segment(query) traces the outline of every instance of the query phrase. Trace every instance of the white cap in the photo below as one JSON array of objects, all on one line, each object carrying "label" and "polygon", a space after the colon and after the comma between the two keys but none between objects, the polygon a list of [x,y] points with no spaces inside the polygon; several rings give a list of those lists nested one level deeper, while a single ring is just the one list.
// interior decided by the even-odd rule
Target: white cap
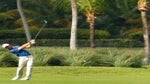
[{"label": "white cap", "polygon": [[5,48],[10,45],[7,43],[1,45],[3,46],[1,47]]}]

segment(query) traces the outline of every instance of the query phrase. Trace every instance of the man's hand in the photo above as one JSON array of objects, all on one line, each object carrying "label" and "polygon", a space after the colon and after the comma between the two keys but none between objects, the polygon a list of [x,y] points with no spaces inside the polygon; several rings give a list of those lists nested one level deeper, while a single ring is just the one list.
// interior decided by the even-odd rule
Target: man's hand
[{"label": "man's hand", "polygon": [[32,44],[35,44],[35,39],[33,39],[29,42]]}]

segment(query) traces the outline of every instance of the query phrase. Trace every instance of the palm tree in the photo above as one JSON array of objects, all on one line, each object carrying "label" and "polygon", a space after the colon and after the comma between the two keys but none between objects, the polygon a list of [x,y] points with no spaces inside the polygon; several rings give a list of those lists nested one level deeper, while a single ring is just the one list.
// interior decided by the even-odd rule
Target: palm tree
[{"label": "palm tree", "polygon": [[143,61],[144,64],[149,64],[150,60],[150,54],[149,49],[150,51],[149,44],[149,30],[148,28],[147,17],[146,18],[147,14],[146,14],[148,10],[149,12],[150,8],[150,0],[139,0],[138,3],[138,8],[140,12],[141,10],[141,16],[143,24],[143,29],[144,33],[143,31],[144,42],[145,56],[144,60]]},{"label": "palm tree", "polygon": [[77,46],[76,45],[76,39],[77,35],[76,37],[77,27],[77,17],[78,19],[77,14],[77,9],[76,0],[71,0],[72,16],[72,23],[71,32],[70,45],[70,49],[72,50],[76,50]]},{"label": "palm tree", "polygon": [[[95,29],[94,24],[95,26],[96,15],[99,14],[100,9],[98,8],[102,6],[99,6],[102,4],[103,0],[77,0],[77,6],[79,6],[79,8],[80,12],[81,12],[86,16],[87,20],[88,24],[89,22],[90,32],[90,46],[93,48],[95,46],[94,43],[94,39]],[[56,0],[56,3],[59,4],[59,8],[63,9],[64,10],[68,10],[69,9],[68,6],[69,5],[68,0]]]},{"label": "palm tree", "polygon": [[120,35],[124,36],[127,35],[128,32],[127,31],[134,28],[135,30],[135,28],[139,28],[141,26],[140,21],[140,16],[139,12],[137,12],[138,10],[137,5],[137,1],[139,0],[104,0],[103,3],[102,5],[101,3],[101,10],[102,14],[101,17],[98,17],[98,18],[97,22],[100,18],[100,21],[103,25],[103,28],[109,32],[110,32],[110,34],[114,36],[114,35],[118,36]]},{"label": "palm tree", "polygon": [[99,7],[102,7],[100,5],[102,4],[103,0],[78,0],[78,3],[77,1],[79,8],[80,6],[80,9],[84,14],[87,18],[87,22],[89,23],[90,31],[90,46],[92,49],[95,45],[94,41],[95,27],[94,28],[95,25],[96,15],[99,14],[100,10]]},{"label": "palm tree", "polygon": [[21,1],[19,0],[17,0],[17,4],[18,10],[22,20],[25,31],[26,37],[27,37],[27,41],[30,41],[31,39],[31,37],[28,24],[26,18],[22,9]]},{"label": "palm tree", "polygon": [[72,23],[71,28],[70,43],[70,50],[76,50],[77,48],[77,41],[76,43],[77,39],[77,18],[78,20],[77,11],[77,0],[54,0],[55,6],[54,7],[58,9],[62,10],[66,12],[70,12],[72,9]]}]

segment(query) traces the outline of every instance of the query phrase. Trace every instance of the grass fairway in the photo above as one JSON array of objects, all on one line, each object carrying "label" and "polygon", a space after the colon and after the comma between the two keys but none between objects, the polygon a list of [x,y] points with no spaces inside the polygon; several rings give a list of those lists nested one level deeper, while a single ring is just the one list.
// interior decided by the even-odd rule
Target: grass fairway
[{"label": "grass fairway", "polygon": [[0,68],[0,84],[150,84],[150,69],[138,68],[124,68],[106,67],[34,67],[33,70],[33,75],[31,80],[27,81],[20,81],[22,80],[13,81],[9,80],[15,75],[16,69],[17,68]]}]

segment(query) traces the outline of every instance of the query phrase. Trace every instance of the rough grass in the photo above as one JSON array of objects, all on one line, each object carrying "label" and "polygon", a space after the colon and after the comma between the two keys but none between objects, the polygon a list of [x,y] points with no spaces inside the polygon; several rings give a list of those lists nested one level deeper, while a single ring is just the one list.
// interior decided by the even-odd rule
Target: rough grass
[{"label": "rough grass", "polygon": [[[142,59],[144,56],[144,49],[142,48],[120,48],[114,47],[116,48],[102,47],[98,47],[93,49],[84,47],[85,48],[79,48],[75,51],[71,51],[70,52],[69,47],[41,47],[35,46],[33,47],[28,49],[32,54],[34,57],[34,65],[37,66],[74,66],[107,66],[124,67],[141,67],[142,65]],[[0,48],[2,51],[0,54],[0,66],[3,66],[10,65],[10,61],[7,60],[14,60],[11,58],[7,58],[9,57],[13,55],[14,54],[11,54],[5,49]],[[15,56],[13,56],[13,57],[17,57]],[[14,65],[14,64],[15,63],[11,64]],[[5,61],[6,60],[8,61]],[[15,62],[16,64],[16,61]]]},{"label": "rough grass", "polygon": [[[101,57],[101,60],[102,61],[111,62],[112,65],[117,66],[128,66],[135,57],[140,57],[144,55],[143,49],[141,48],[110,48],[106,47],[90,49],[91,48],[78,48],[78,50],[76,51],[70,51],[68,47],[33,47],[28,50],[33,54],[35,59],[34,64],[35,65],[41,66],[46,65],[47,61],[48,60],[52,57],[57,57],[55,56],[61,57],[59,56],[66,58],[65,62],[69,64],[64,65],[67,66],[65,65],[78,66],[82,66],[87,65],[92,66],[93,63],[96,66],[98,66],[101,64],[99,63],[97,64],[92,62],[95,61],[100,61],[95,59],[93,60],[89,59],[97,56],[100,60]],[[109,64],[108,65],[104,65],[104,66],[108,66]],[[125,59],[122,58],[125,57]]]},{"label": "rough grass", "polygon": [[31,80],[27,81],[23,81],[19,80],[17,81],[13,81],[9,80],[15,75],[16,68],[0,68],[0,84],[150,84],[150,69],[138,68],[128,68],[110,67],[34,67],[33,71],[33,75]]}]

